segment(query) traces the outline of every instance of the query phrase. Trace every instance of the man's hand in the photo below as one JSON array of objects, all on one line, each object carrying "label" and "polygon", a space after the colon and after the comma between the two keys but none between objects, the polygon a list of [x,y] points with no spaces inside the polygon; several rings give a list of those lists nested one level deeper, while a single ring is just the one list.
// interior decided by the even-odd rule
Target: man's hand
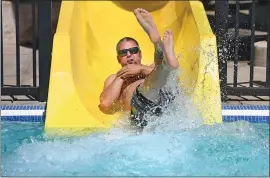
[{"label": "man's hand", "polygon": [[125,66],[122,69],[117,72],[117,77],[120,77],[121,79],[125,79],[137,76],[141,74],[141,67],[142,69],[141,65],[133,64],[129,64]]}]

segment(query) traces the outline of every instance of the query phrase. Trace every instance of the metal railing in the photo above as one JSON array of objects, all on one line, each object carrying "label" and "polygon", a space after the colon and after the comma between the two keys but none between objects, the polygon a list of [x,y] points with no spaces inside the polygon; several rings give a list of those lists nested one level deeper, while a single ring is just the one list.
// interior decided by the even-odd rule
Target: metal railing
[{"label": "metal railing", "polygon": [[[16,56],[14,60],[16,61],[16,70],[14,71],[16,75],[16,81],[14,85],[6,85],[5,83],[4,70],[10,70],[4,63],[5,57],[3,54],[3,36],[3,14],[1,10],[1,95],[8,95],[12,97],[16,95],[23,95],[28,96],[42,102],[47,100],[48,89],[51,58],[52,44],[52,35],[51,6],[52,2],[49,0],[44,1],[32,0],[27,1],[27,3],[30,3],[32,8],[31,8],[32,22],[32,53],[32,62],[33,66],[32,71],[32,85],[28,85],[26,86],[21,84],[21,63],[20,40],[19,32],[20,30],[20,25],[19,21],[20,15],[19,8],[21,2],[18,0],[13,0],[15,22],[16,44]],[[38,37],[38,42],[36,42],[36,37]],[[39,54],[37,59],[37,50]],[[35,16],[37,11],[37,17]],[[38,61],[38,67],[36,66]],[[1,3],[2,6],[2,0]]]},{"label": "metal railing", "polygon": [[[270,2],[267,4],[263,4],[269,6],[268,11],[265,12],[268,20],[268,25],[267,36],[265,40],[267,40],[267,52],[266,77],[266,81],[262,81],[258,82],[254,81],[254,69],[255,47],[256,37],[255,33],[256,29],[256,7],[259,1],[253,0],[250,6],[250,31],[251,29],[250,43],[249,72],[249,82],[238,82],[239,53],[240,48],[239,39],[239,26],[240,22],[239,17],[241,7],[240,4],[240,0],[236,0],[235,6],[229,5],[228,0],[223,1],[215,1],[215,33],[217,37],[218,50],[219,64],[220,80],[220,84],[222,96],[222,100],[225,101],[228,95],[241,96],[252,96],[256,97],[261,96],[270,96],[270,31]],[[235,16],[235,24],[234,31],[235,29],[234,47],[233,51],[229,51],[230,47],[228,46],[232,46],[229,36],[228,28],[230,24],[229,17],[229,13],[233,7],[234,8]],[[228,77],[227,72],[227,61],[233,61],[233,83],[231,84],[227,82]]]}]

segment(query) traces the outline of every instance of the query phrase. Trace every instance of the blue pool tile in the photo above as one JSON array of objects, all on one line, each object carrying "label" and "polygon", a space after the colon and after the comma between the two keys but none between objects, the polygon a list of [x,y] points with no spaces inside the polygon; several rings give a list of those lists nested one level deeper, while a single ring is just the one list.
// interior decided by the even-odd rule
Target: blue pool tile
[{"label": "blue pool tile", "polygon": [[228,108],[229,110],[233,109],[233,106],[231,105],[232,106],[228,106]]},{"label": "blue pool tile", "polygon": [[20,115],[17,119],[20,121],[25,122],[27,121],[27,117],[20,117]]},{"label": "blue pool tile", "polygon": [[[28,122],[33,122],[35,121],[34,118],[35,117],[37,118],[38,116],[5,116],[0,118],[2,119],[0,120],[5,121],[13,121]],[[44,120],[42,120],[42,116],[40,117],[41,119],[36,119],[37,122],[45,122],[45,118]]]},{"label": "blue pool tile", "polygon": [[35,116],[31,117],[28,119],[32,122],[35,122],[37,120],[35,118],[37,117]]},{"label": "blue pool tile", "polygon": [[266,105],[261,107],[264,109],[265,110],[270,110],[270,105]]},{"label": "blue pool tile", "polygon": [[259,123],[262,123],[262,117],[258,116],[257,118]]},{"label": "blue pool tile", "polygon": [[224,116],[223,119],[224,122],[231,122],[230,118],[228,116]]},{"label": "blue pool tile", "polygon": [[12,120],[15,121],[19,121],[19,116],[13,116]]},{"label": "blue pool tile", "polygon": [[38,117],[37,120],[37,122],[43,122],[42,117]]},{"label": "blue pool tile", "polygon": [[25,122],[31,122],[31,116],[27,116],[26,118],[25,116]]},{"label": "blue pool tile", "polygon": [[[18,121],[29,122],[45,122],[45,111],[46,105],[22,105],[18,106],[14,105],[3,105],[2,107],[1,105],[1,110],[43,110],[43,112],[41,116],[2,116],[0,120]],[[239,120],[243,120],[254,123],[270,123],[270,116],[223,116],[223,121],[226,122],[234,122]],[[261,106],[257,105],[258,106],[248,105],[241,106],[235,105],[225,105],[221,107],[224,110],[270,110],[270,106],[264,105]]]}]

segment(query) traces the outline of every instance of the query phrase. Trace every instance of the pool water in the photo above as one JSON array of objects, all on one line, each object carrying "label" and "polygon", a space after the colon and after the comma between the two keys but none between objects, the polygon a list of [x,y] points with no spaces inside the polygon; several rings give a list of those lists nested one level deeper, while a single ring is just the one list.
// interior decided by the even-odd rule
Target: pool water
[{"label": "pool water", "polygon": [[210,126],[202,124],[202,120],[200,114],[189,99],[182,90],[178,88],[177,82],[173,80],[169,80],[168,87],[173,87],[172,91],[177,93],[177,97],[171,105],[164,111],[164,115],[158,118],[151,116],[147,116],[148,126],[139,134],[125,129],[126,123],[126,119],[119,120],[121,124],[114,127],[106,133],[98,133],[92,134],[86,137],[68,138],[47,138],[43,131],[44,123],[38,123],[2,122],[2,163],[1,167],[3,176],[269,176],[269,124],[252,124],[245,121],[226,123]]},{"label": "pool water", "polygon": [[47,138],[43,133],[44,123],[30,123],[10,122],[4,121],[2,124],[2,176],[269,176],[269,124],[252,124],[245,121],[242,121],[212,126],[203,125],[181,128],[150,130],[137,134],[131,132],[127,132],[116,128],[107,133],[90,135],[86,137],[74,138]]}]

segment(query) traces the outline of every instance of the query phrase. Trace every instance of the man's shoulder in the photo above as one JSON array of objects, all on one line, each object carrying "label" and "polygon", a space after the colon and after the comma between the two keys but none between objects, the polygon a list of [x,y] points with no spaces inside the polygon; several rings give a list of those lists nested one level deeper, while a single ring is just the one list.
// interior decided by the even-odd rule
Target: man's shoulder
[{"label": "man's shoulder", "polygon": [[118,75],[114,74],[112,74],[108,76],[105,82],[107,82],[105,83],[109,82],[113,81],[116,77]]},{"label": "man's shoulder", "polygon": [[107,80],[111,79],[115,79],[117,75],[116,74],[112,74],[108,76],[107,79]]}]

